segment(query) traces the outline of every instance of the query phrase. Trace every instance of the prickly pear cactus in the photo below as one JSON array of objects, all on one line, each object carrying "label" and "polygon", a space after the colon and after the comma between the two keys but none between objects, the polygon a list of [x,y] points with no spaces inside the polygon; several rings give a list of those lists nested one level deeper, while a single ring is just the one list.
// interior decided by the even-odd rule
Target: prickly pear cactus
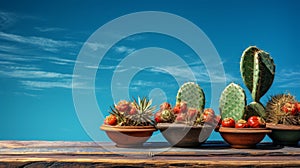
[{"label": "prickly pear cactus", "polygon": [[221,116],[223,119],[228,117],[232,117],[236,121],[243,118],[244,117],[246,102],[246,96],[244,90],[238,85],[234,83],[230,83],[223,91],[220,98],[219,105]]},{"label": "prickly pear cactus", "polygon": [[194,108],[200,111],[201,112],[203,111],[205,104],[205,95],[201,87],[197,84],[193,82],[189,82],[185,83],[179,88],[176,99],[176,103],[185,102],[187,103],[187,107],[190,108]]},{"label": "prickly pear cactus", "polygon": [[264,119],[266,119],[266,115],[264,106],[258,102],[251,102],[250,104],[246,106],[245,117],[246,121],[249,117],[254,116],[259,116],[263,118]]},{"label": "prickly pear cactus", "polygon": [[254,46],[250,46],[243,52],[240,63],[240,67],[241,75],[245,84],[250,91],[252,97],[255,102],[259,102],[260,98],[266,93],[271,86],[273,82],[275,73],[275,67],[274,62],[271,56],[266,52]]}]

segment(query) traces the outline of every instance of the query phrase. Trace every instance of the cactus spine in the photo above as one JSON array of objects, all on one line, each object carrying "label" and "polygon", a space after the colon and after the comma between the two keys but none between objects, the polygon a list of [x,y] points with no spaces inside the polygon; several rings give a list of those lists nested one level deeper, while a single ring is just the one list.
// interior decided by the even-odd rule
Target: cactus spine
[{"label": "cactus spine", "polygon": [[220,103],[219,109],[220,107],[221,117],[224,118],[231,117],[236,121],[243,118],[244,117],[246,102],[246,96],[244,90],[238,85],[234,83],[230,83],[224,90],[221,95],[219,105]]},{"label": "cactus spine", "polygon": [[189,82],[185,83],[179,88],[176,99],[176,103],[185,102],[187,103],[187,107],[190,108],[194,108],[200,111],[201,113],[204,109],[205,105],[205,95],[201,87],[197,84],[193,82]]}]

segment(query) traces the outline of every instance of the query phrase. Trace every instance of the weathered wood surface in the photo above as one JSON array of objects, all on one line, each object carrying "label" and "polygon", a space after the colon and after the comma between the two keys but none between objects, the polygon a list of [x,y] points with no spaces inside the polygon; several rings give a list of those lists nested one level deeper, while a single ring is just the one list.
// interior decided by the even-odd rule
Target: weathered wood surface
[{"label": "weathered wood surface", "polygon": [[296,147],[289,147],[275,146],[269,143],[263,143],[258,145],[256,149],[233,149],[223,142],[208,142],[196,148],[182,148],[170,147],[168,143],[158,142],[146,143],[143,148],[117,148],[113,143],[95,142],[84,142],[44,141],[0,141],[0,167],[62,167],[116,167],[120,166],[135,167],[183,167],[187,166],[194,167],[242,167],[246,166],[257,167],[281,167],[285,166],[296,167],[300,167],[300,146]]}]

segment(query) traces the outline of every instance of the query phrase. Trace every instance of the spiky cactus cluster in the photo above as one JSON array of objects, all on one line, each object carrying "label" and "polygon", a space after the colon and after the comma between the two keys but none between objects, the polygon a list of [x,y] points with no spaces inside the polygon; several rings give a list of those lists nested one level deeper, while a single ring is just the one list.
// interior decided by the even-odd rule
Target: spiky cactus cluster
[{"label": "spiky cactus cluster", "polygon": [[[271,56],[266,52],[254,46],[249,46],[243,53],[241,57],[240,66],[241,75],[244,83],[251,93],[252,98],[253,102],[246,106],[246,100],[246,96],[243,89],[237,85],[233,83],[226,87],[221,96],[220,101],[220,109],[222,117],[229,116],[234,117],[235,120],[246,119],[251,116],[256,115],[265,118],[265,110],[264,106],[260,102],[260,98],[268,91],[272,84],[274,79],[275,71],[275,65],[273,60]],[[236,92],[235,94],[231,92]]]},{"label": "spiky cactus cluster", "polygon": [[124,100],[120,101],[120,102],[112,107],[111,106],[111,110],[110,114],[116,116],[117,120],[117,125],[122,126],[145,126],[154,125],[153,114],[155,107],[151,106],[152,102],[151,98],[150,100],[145,97],[142,98],[142,100],[139,96],[137,101],[135,98],[133,102],[129,102]]},{"label": "spiky cactus cluster", "polygon": [[299,125],[300,123],[300,118],[299,109],[296,108],[298,107],[294,107],[297,112],[295,113],[291,113],[287,111],[284,111],[283,107],[288,103],[289,104],[298,104],[298,103],[295,97],[290,94],[276,94],[278,95],[271,96],[266,106],[266,112],[267,122],[270,122],[276,124],[295,125]]}]

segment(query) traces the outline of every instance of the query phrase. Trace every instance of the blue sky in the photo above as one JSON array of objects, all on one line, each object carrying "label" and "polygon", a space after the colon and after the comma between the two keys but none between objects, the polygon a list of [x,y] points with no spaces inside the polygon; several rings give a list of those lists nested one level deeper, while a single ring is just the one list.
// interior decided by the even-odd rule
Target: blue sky
[{"label": "blue sky", "polygon": [[[268,96],[288,91],[297,96],[300,94],[300,67],[298,55],[300,32],[299,18],[300,14],[300,3],[295,0],[283,0],[247,1],[233,0],[223,1],[211,0],[189,1],[113,1],[36,1],[32,0],[24,1],[11,0],[1,2],[0,9],[0,133],[0,139],[33,140],[92,140],[84,125],[80,123],[73,101],[72,87],[86,89],[84,83],[72,85],[73,72],[77,57],[81,49],[90,36],[102,26],[116,18],[132,13],[146,11],[158,11],[171,13],[183,17],[196,25],[203,31],[213,44],[219,55],[226,74],[226,78],[218,79],[227,84],[232,81],[242,85],[251,101],[249,92],[243,84],[240,76],[239,67],[240,56],[244,49],[251,45],[255,45],[271,54],[276,64],[276,75],[272,87],[262,99],[265,104]],[[105,116],[110,106],[115,102],[112,97],[111,84],[113,75],[124,72],[132,67],[123,67],[117,65],[130,54],[146,47],[158,47],[169,50],[178,55],[185,61],[192,70],[198,83],[202,86],[206,94],[208,107],[212,99],[219,99],[211,96],[211,82],[205,65],[195,52],[185,44],[175,38],[161,34],[151,33],[143,33],[134,35],[123,39],[114,45],[104,57],[98,67],[86,67],[97,70],[95,85],[95,94],[99,109]],[[150,96],[158,98],[153,101],[158,104],[163,96],[174,105],[178,84],[172,75],[154,67],[143,69],[137,68],[137,72],[131,80],[128,90],[130,96]],[[166,63],[165,69],[175,74],[184,81],[189,81],[184,70],[176,66],[171,66]],[[99,122],[95,124],[95,134],[99,134],[99,139],[108,140],[104,133],[97,128],[103,123],[100,117]],[[104,43],[90,47],[106,47]],[[87,111],[87,117],[94,118]],[[218,108],[215,104],[213,108],[218,112]],[[212,139],[220,137],[214,135]],[[172,63],[173,59],[167,60]]]}]

